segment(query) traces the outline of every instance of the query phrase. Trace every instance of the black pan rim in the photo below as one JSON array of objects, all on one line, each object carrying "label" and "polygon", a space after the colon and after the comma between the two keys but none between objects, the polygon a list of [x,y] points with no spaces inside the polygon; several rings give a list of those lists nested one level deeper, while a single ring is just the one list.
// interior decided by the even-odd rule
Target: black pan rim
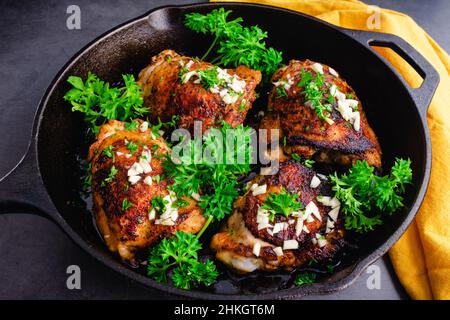
[{"label": "black pan rim", "polygon": [[[89,246],[67,223],[59,213],[48,195],[48,199],[52,205],[52,217],[70,238],[79,246],[93,257],[108,267],[146,287],[151,287],[174,295],[197,299],[225,299],[230,300],[243,299],[275,299],[298,298],[313,294],[326,294],[338,291],[346,288],[353,283],[366,267],[370,265],[387,252],[406,230],[414,218],[423,200],[429,181],[431,166],[431,145],[428,128],[423,117],[420,117],[421,129],[424,133],[426,149],[422,151],[426,153],[425,159],[423,181],[409,212],[400,226],[383,244],[365,258],[356,262],[352,270],[347,276],[336,282],[330,283],[321,283],[291,288],[269,293],[251,294],[218,294],[196,290],[188,291],[176,288],[169,285],[164,285],[135,272],[105,252],[101,252]],[[56,84],[62,80],[68,68],[78,61],[80,56],[105,38],[133,24],[143,20],[149,15],[159,10],[172,8],[187,9],[203,8],[212,9],[223,6],[252,7],[269,9],[284,13],[293,14],[307,19],[311,19],[328,27],[341,32],[348,29],[338,27],[313,17],[294,11],[277,7],[257,4],[229,2],[218,2],[214,3],[163,6],[155,8],[140,16],[129,20],[100,35],[74,54],[55,76],[40,101],[35,114],[33,129],[28,154],[37,165],[38,173],[42,183],[38,153],[39,131],[44,110]],[[401,82],[405,85],[399,75],[387,61],[378,54],[372,51],[372,53],[386,65]],[[420,111],[413,101],[419,115]],[[354,39],[346,33],[347,38]],[[413,100],[410,94],[410,99]]]}]

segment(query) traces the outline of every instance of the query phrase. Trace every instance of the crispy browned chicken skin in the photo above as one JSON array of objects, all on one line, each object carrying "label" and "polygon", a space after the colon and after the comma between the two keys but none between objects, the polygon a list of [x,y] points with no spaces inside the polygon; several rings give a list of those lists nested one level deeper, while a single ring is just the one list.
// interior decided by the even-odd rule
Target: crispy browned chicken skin
[{"label": "crispy browned chicken skin", "polygon": [[[242,273],[251,272],[258,269],[269,271],[280,269],[290,270],[304,265],[313,259],[319,261],[333,257],[343,245],[343,229],[340,215],[337,216],[332,228],[327,229],[328,215],[333,208],[318,201],[318,196],[325,196],[330,194],[329,183],[323,178],[318,178],[313,170],[307,168],[296,162],[290,161],[281,163],[279,172],[272,176],[257,176],[249,185],[256,184],[260,186],[266,185],[266,193],[253,195],[252,189],[236,201],[234,212],[221,231],[212,237],[211,247],[216,253],[216,258],[237,271]],[[296,218],[291,216],[287,217],[277,214],[271,224],[284,223],[287,227],[274,234],[274,229],[266,228],[261,229],[258,223],[258,211],[270,193],[280,193],[283,188],[292,194],[299,194],[299,199],[306,207],[312,201],[317,208],[320,220],[316,217],[311,217],[305,220],[303,214]],[[287,249],[282,251],[282,255],[277,255],[275,247],[283,247],[284,240],[297,240],[299,249]],[[312,188],[310,184],[314,176],[320,180],[319,186]],[[302,219],[302,230],[300,234],[296,233],[298,219]],[[260,245],[259,255],[254,254],[255,243]],[[319,234],[322,241],[318,243]]]},{"label": "crispy browned chicken skin", "polygon": [[[167,222],[162,222],[162,214],[157,212],[152,216],[152,198],[169,196],[168,186],[172,182],[165,179],[156,179],[163,174],[162,161],[160,157],[170,152],[163,138],[156,138],[149,129],[142,127],[134,131],[125,130],[124,123],[112,119],[106,124],[102,126],[95,142],[90,148],[90,156],[92,167],[92,187],[95,219],[99,230],[110,250],[119,254],[125,260],[135,264],[135,253],[140,249],[144,249],[165,237],[171,236],[177,230],[195,233],[201,229],[205,221],[201,210],[192,198],[182,198],[189,203],[186,207],[179,208],[177,216]],[[147,168],[146,172],[135,172],[140,180],[136,182],[130,182],[130,168],[141,161],[149,163],[151,170]],[[127,146],[131,143],[137,146],[136,151],[132,154]],[[118,171],[112,178],[108,180],[113,166]]]},{"label": "crispy browned chicken skin", "polygon": [[237,79],[245,81],[245,86],[234,103],[226,103],[219,92],[214,93],[204,88],[202,84],[197,82],[198,78],[194,76],[183,84],[180,77],[180,72],[183,68],[186,73],[192,71],[211,68],[212,64],[181,55],[171,50],[165,50],[152,58],[151,64],[140,72],[138,81],[143,90],[144,98],[144,103],[150,110],[150,117],[153,122],[160,117],[162,121],[169,121],[173,115],[180,115],[178,125],[183,128],[192,129],[195,120],[203,121],[203,129],[219,124],[222,120],[228,123],[233,127],[242,124],[256,97],[255,88],[261,80],[261,72],[242,66],[226,71],[231,75],[237,75]]},{"label": "crispy browned chicken skin", "polygon": [[[273,75],[272,80],[275,85],[272,90],[269,97],[269,110],[273,110],[261,123],[261,128],[282,128],[282,133],[286,138],[287,145],[285,149],[286,153],[296,153],[306,158],[315,158],[315,160],[330,163],[337,163],[348,166],[359,160],[366,160],[371,166],[381,167],[381,149],[376,137],[367,120],[360,101],[351,87],[330,67],[309,60],[303,61],[291,60],[288,65],[280,69]],[[315,111],[306,103],[304,88],[296,85],[302,80],[302,72],[310,72],[314,77],[317,73],[319,69],[323,75],[324,83],[322,90],[325,92],[322,103],[328,103],[327,99],[330,94],[330,89],[333,85],[356,104],[359,112],[358,126],[344,119],[338,108],[338,99],[334,98],[331,106],[332,112],[327,116],[332,120],[328,122],[319,118]],[[285,96],[279,94],[280,87],[286,84]]]}]

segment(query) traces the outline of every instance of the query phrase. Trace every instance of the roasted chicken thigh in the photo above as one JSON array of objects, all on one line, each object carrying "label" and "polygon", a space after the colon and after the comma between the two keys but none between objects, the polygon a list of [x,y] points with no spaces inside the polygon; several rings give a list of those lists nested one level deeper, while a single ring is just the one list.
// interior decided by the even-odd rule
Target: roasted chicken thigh
[{"label": "roasted chicken thigh", "polygon": [[381,150],[376,136],[369,125],[360,101],[353,90],[339,75],[333,68],[309,60],[303,61],[291,60],[288,65],[278,70],[272,77],[273,86],[269,98],[269,110],[271,111],[261,123],[261,127],[266,129],[279,128],[285,138],[286,144],[285,148],[286,153],[296,153],[305,158],[313,158],[318,161],[349,166],[353,164],[358,160],[365,160],[372,166],[381,167]]},{"label": "roasted chicken thigh", "polygon": [[178,126],[192,130],[195,121],[202,121],[203,129],[220,124],[221,121],[225,121],[233,127],[242,124],[256,97],[255,88],[261,80],[261,73],[243,66],[234,69],[221,69],[207,62],[180,55],[171,50],[165,50],[151,59],[151,64],[139,73],[139,83],[143,89],[144,103],[150,110],[150,117],[153,123],[159,118],[163,121],[169,121],[173,115],[179,116]]},{"label": "roasted chicken thigh", "polygon": [[122,259],[135,264],[135,254],[138,250],[147,248],[165,237],[171,236],[178,230],[194,233],[198,232],[205,222],[202,211],[191,198],[180,199],[185,203],[182,207],[177,205],[179,199],[167,189],[172,181],[162,178],[163,171],[162,157],[168,153],[169,149],[162,138],[154,136],[146,122],[141,122],[137,129],[126,129],[123,122],[111,120],[106,124],[102,126],[96,140],[90,148],[89,155],[92,167],[92,177],[93,209],[95,218],[98,228],[110,250],[119,254]]},{"label": "roasted chicken thigh", "polygon": [[[269,271],[280,269],[292,270],[294,268],[303,266],[311,260],[320,261],[331,257],[337,253],[343,244],[343,231],[341,218],[339,214],[340,204],[335,198],[330,197],[331,191],[326,177],[317,174],[312,170],[296,162],[290,161],[281,163],[279,172],[272,176],[257,176],[250,184],[249,191],[236,201],[234,212],[223,227],[222,231],[214,235],[210,246],[216,253],[216,258],[228,266],[242,273],[251,272],[258,269]],[[283,193],[299,196],[296,200],[299,204],[300,209],[285,215],[280,212],[271,212],[265,205],[273,195],[279,195]]]}]

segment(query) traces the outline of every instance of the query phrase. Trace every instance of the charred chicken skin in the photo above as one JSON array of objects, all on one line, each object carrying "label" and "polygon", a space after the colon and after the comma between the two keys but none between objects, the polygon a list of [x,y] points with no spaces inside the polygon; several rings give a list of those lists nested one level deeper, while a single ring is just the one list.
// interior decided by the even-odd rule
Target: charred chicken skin
[{"label": "charred chicken skin", "polygon": [[144,103],[150,110],[150,118],[154,123],[159,118],[163,121],[169,121],[173,115],[180,116],[178,126],[192,130],[195,120],[202,121],[203,130],[209,127],[220,125],[221,121],[225,121],[233,127],[242,124],[256,97],[255,88],[261,80],[261,73],[243,66],[234,69],[221,69],[207,62],[200,61],[186,56],[182,56],[171,50],[165,50],[152,58],[151,64],[140,72],[138,82],[142,87],[144,98]]},{"label": "charred chicken skin", "polygon": [[[290,270],[294,268],[303,266],[313,259],[319,261],[333,257],[343,245],[343,231],[341,218],[339,214],[339,201],[329,196],[331,192],[329,185],[324,176],[320,177],[312,170],[296,162],[288,161],[280,164],[280,170],[276,175],[268,176],[258,176],[251,182],[249,191],[235,202],[235,210],[221,231],[212,237],[211,247],[216,253],[216,258],[237,271],[243,273],[259,270],[270,271],[280,269]],[[301,209],[286,216],[276,211],[273,220],[268,219],[268,213],[264,205],[273,194],[280,194],[285,192],[299,197],[295,200],[301,204]]]},{"label": "charred chicken skin", "polygon": [[296,153],[305,158],[310,158],[314,157],[316,161],[347,166],[354,164],[358,160],[365,160],[372,166],[381,167],[381,150],[376,136],[369,125],[360,101],[351,87],[339,75],[335,70],[327,66],[309,60],[303,61],[291,60],[288,65],[280,69],[273,75],[272,80],[274,85],[269,97],[269,110],[273,111],[261,122],[261,127],[266,129],[279,128],[286,139],[285,153]]},{"label": "charred chicken skin", "polygon": [[[164,140],[153,135],[145,123],[141,123],[137,130],[126,130],[123,122],[111,120],[106,124],[102,126],[96,140],[90,148],[89,156],[91,161],[92,171],[93,210],[98,228],[110,250],[119,254],[121,258],[131,263],[136,263],[135,255],[138,250],[147,248],[165,237],[169,237],[178,230],[195,233],[201,229],[205,221],[201,210],[192,198],[183,198],[184,202],[183,207],[176,207],[177,198],[167,189],[171,181],[161,178],[163,172],[162,157],[170,151]],[[159,202],[160,206],[156,207]]]}]

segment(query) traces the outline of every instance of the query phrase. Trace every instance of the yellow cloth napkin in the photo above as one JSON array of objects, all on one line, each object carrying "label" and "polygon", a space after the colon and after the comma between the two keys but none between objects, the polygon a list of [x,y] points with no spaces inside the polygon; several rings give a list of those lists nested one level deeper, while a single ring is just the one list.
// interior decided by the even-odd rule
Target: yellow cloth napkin
[{"label": "yellow cloth napkin", "polygon": [[[428,112],[428,125],[430,130],[433,150],[431,179],[425,199],[415,220],[406,232],[390,251],[390,256],[398,277],[410,296],[415,299],[450,299],[450,76],[450,59],[447,53],[419,26],[407,15],[387,9],[380,9],[380,29],[371,31],[390,33],[400,36],[418,50],[436,69],[440,75],[440,84],[433,99]],[[368,30],[367,19],[375,13],[369,6],[359,1],[353,0],[250,0],[244,2],[254,2],[287,8],[311,15],[333,24],[352,29]],[[409,84],[416,86],[421,83],[421,79],[411,68],[407,63],[387,49],[378,50],[404,77]]]}]

